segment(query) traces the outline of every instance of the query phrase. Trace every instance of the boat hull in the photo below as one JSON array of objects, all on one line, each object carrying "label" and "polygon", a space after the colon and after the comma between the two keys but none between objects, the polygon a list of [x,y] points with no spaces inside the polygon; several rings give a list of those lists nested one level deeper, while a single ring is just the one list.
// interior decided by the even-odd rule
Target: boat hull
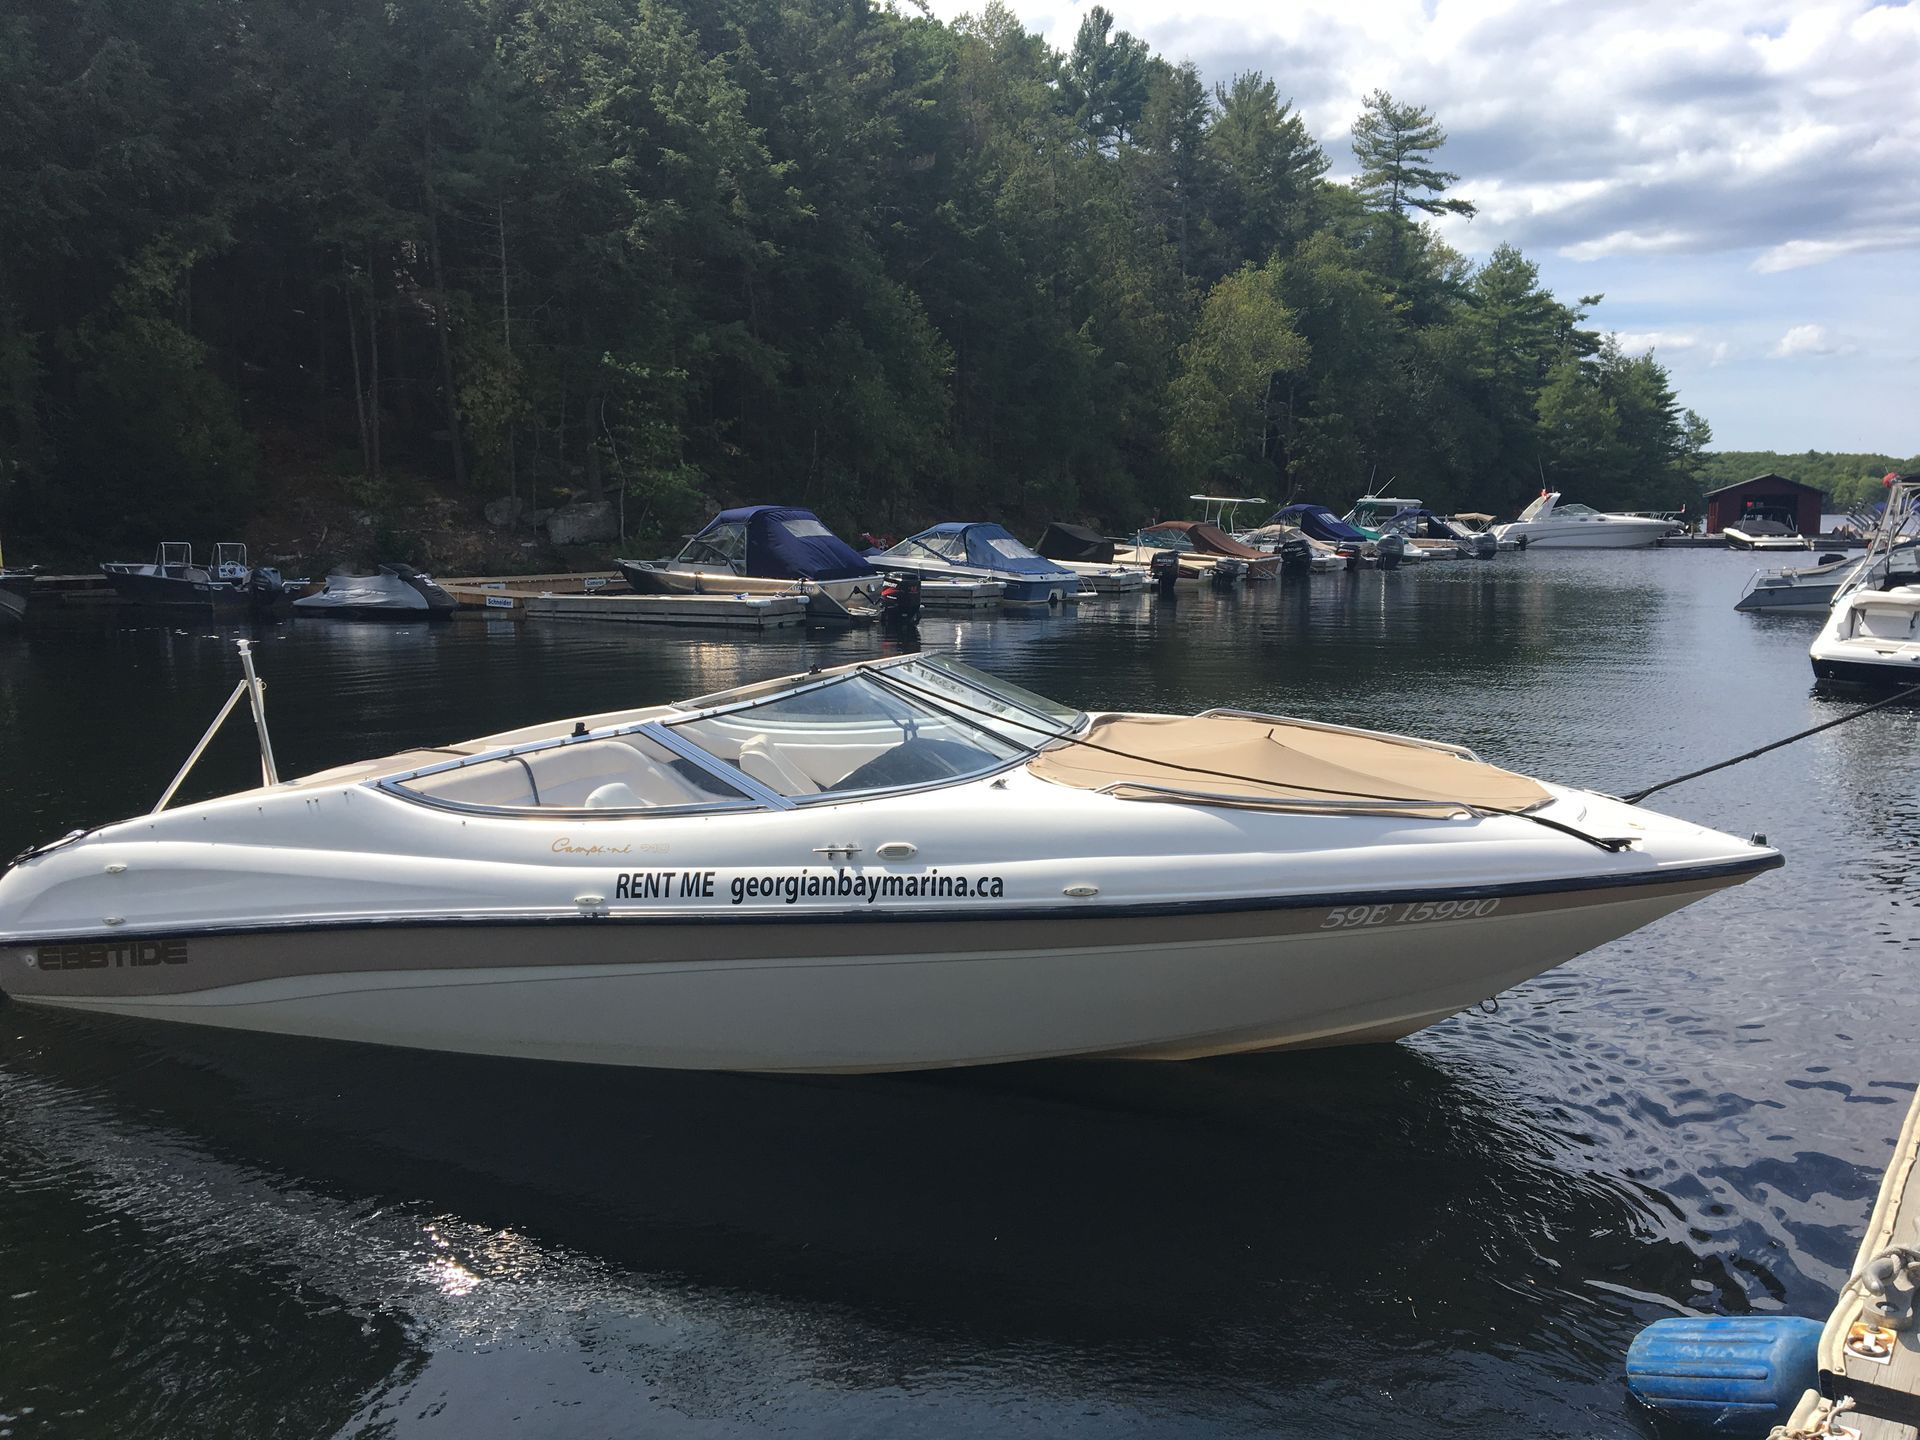
[{"label": "boat hull", "polygon": [[1606,522],[1574,521],[1534,523],[1520,522],[1500,527],[1497,533],[1499,544],[1511,539],[1529,548],[1636,548],[1652,546],[1673,531],[1674,527],[1656,522],[1623,520]]},{"label": "boat hull", "polygon": [[[118,1016],[494,1056],[670,1068],[799,1072],[877,1072],[1069,1057],[1176,1060],[1239,1052],[1386,1041],[1411,1033],[1778,862],[1776,857],[1669,879],[1568,889],[1306,897],[1227,908],[982,917],[977,912],[916,916],[870,911],[725,922],[593,917],[329,925],[65,942],[0,950],[4,989],[19,1002]],[[1430,918],[1447,901],[1469,918]]]},{"label": "boat hull", "polygon": [[248,591],[224,582],[189,576],[158,575],[139,572],[145,568],[107,562],[100,567],[117,595],[124,600],[145,605],[185,606],[245,609],[252,603]]}]

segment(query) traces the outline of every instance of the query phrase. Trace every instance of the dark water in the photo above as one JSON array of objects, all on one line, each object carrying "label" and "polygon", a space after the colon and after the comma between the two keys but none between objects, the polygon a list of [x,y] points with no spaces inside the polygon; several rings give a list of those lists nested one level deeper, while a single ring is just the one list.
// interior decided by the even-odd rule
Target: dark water
[{"label": "dark water", "polygon": [[[1920,714],[1883,712],[1661,797],[1664,808],[1740,833],[1765,830],[1790,864],[1395,1047],[1162,1066],[1053,1065],[905,1078],[782,1079],[585,1070],[0,1013],[0,1436],[1117,1436],[1634,1435],[1619,1359],[1639,1325],[1679,1309],[1824,1312],[1846,1268],[1914,1082],[1920,928],[1908,876],[1920,835]],[[1747,557],[1672,553],[1524,555],[1215,597],[1087,603],[1079,615],[930,619],[920,642],[1088,707],[1187,709],[1223,703],[1431,734],[1556,779],[1628,790],[1840,712],[1809,693],[1808,622],[1734,614]],[[463,624],[433,630],[281,625],[262,635],[277,747],[287,773],[561,715],[656,701],[876,652],[878,636],[732,639],[685,632]],[[0,851],[150,805],[235,678],[230,631],[78,610],[0,637]],[[245,783],[252,749],[236,726],[197,793]]]}]

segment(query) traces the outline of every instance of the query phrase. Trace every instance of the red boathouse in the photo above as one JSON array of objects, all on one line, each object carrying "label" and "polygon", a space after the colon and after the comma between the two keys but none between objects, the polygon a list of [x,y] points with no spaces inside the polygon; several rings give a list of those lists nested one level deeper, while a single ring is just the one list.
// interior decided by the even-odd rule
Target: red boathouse
[{"label": "red boathouse", "polygon": [[1708,492],[1706,530],[1709,535],[1717,534],[1749,515],[1785,522],[1807,537],[1819,535],[1826,496],[1822,490],[1770,473]]}]

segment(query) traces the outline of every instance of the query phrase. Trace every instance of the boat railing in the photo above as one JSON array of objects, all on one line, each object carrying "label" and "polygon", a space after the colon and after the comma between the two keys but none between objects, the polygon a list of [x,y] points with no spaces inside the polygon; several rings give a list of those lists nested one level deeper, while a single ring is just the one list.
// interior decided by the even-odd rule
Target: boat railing
[{"label": "boat railing", "polygon": [[1356,727],[1345,726],[1274,714],[1226,707],[1217,707],[1200,712],[1198,718],[1236,718],[1275,723],[1329,733],[1344,734],[1408,744],[1449,754],[1478,763],[1481,758],[1469,748],[1450,743]]},{"label": "boat railing", "polygon": [[1914,540],[1911,529],[1920,505],[1920,478],[1903,477],[1891,481],[1878,525],[1871,537],[1860,565],[1849,575],[1836,592],[1834,602],[1836,606],[1847,596],[1872,583],[1877,568],[1888,574],[1892,573],[1891,555],[1902,543]]}]

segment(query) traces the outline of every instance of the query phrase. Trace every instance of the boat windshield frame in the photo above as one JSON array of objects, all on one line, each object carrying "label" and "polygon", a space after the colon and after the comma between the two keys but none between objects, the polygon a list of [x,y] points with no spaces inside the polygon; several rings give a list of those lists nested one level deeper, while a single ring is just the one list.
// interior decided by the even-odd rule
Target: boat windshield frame
[{"label": "boat windshield frame", "polygon": [[[1088,713],[1059,705],[1059,713],[1048,713],[1027,700],[1058,704],[989,674],[979,681],[972,667],[917,653],[856,665],[781,685],[754,685],[660,708],[664,713],[596,729],[502,746],[362,782],[407,802],[461,814],[499,818],[585,821],[793,810],[814,805],[848,803],[969,783],[1024,765],[1045,747],[1088,727]],[[690,723],[749,710],[863,678],[871,680],[896,697],[935,711],[1014,752],[974,771],[927,780],[797,796],[783,794],[678,731]],[[736,800],[718,796],[685,805],[602,806],[481,803],[438,796],[411,787],[413,781],[588,742],[617,740],[630,736],[645,737],[740,795]],[[978,697],[982,704],[969,705],[924,679],[916,680],[916,667],[928,670]],[[995,705],[1018,713],[1011,722],[994,712]]]}]

